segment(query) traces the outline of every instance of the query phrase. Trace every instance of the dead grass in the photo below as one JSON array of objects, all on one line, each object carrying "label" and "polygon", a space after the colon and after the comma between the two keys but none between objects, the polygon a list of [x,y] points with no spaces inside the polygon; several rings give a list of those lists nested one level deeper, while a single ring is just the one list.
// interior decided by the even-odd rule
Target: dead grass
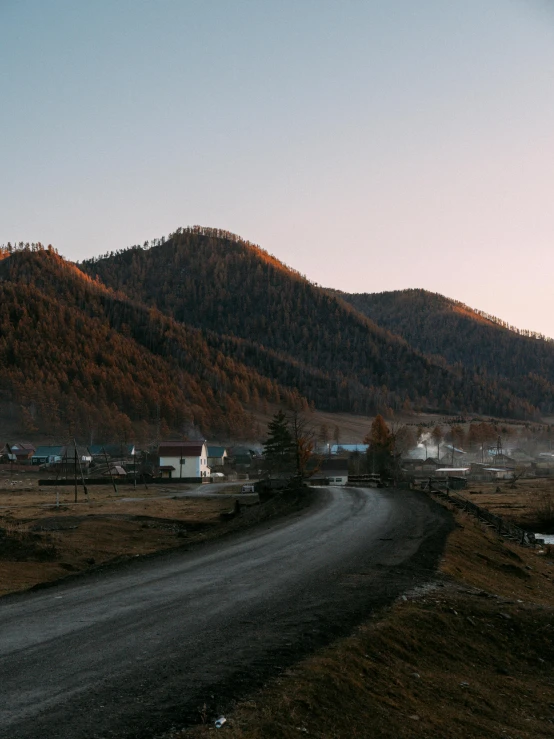
[{"label": "dead grass", "polygon": [[[230,739],[286,739],[303,735],[333,739],[364,737],[427,737],[431,739],[535,739],[554,737],[554,559],[500,540],[497,535],[464,513],[454,510],[458,525],[448,540],[436,584],[424,593],[412,594],[380,614],[375,614],[350,637],[339,641],[296,665],[229,713],[223,730]],[[0,494],[0,527],[30,549],[8,559],[0,557],[0,586],[5,594],[119,558],[187,544],[223,532],[218,513],[230,507],[227,495],[218,500],[171,499],[172,489],[158,486],[138,492],[142,500],[128,500],[136,495],[134,489],[121,487],[117,497],[109,487],[91,488],[88,502],[73,503],[73,489],[60,487],[61,510],[54,509],[55,489],[25,490],[25,484]],[[533,481],[535,485],[519,483],[516,491],[503,486],[500,494],[485,485],[472,499],[515,521],[550,481]],[[200,739],[214,732],[212,718],[199,706],[199,721],[206,724],[167,736]],[[54,518],[54,530],[35,531],[37,524],[48,524]]]},{"label": "dead grass", "polygon": [[508,482],[482,483],[470,483],[469,489],[461,493],[474,503],[523,527],[537,532],[548,533],[547,529],[554,525],[554,519],[549,526],[544,514],[544,501],[549,498],[554,501],[554,479],[544,478],[532,479],[521,478],[513,488]]},{"label": "dead grass", "polygon": [[[346,413],[337,413],[315,410],[306,414],[307,419],[317,432],[324,423],[327,427],[331,438],[338,425],[341,443],[362,443],[363,438],[369,433],[374,416],[365,416]],[[444,419],[443,415],[422,413],[416,414],[406,414],[398,413],[393,420],[397,422],[416,424],[421,423],[436,423]],[[260,408],[248,408],[255,420],[260,426],[263,438],[268,423],[276,412],[281,409],[281,405],[269,405],[265,412]],[[335,442],[331,439],[331,443]]]},{"label": "dead grass", "polygon": [[[412,594],[383,613],[374,615],[353,635],[303,661],[250,699],[241,703],[227,716],[226,735],[232,739],[289,739],[303,735],[333,739],[357,737],[427,737],[431,739],[485,739],[535,739],[554,736],[554,560],[503,541],[483,525],[462,512],[454,511],[458,525],[449,538],[436,584],[424,594]],[[170,735],[181,739],[211,735],[212,727],[208,724]]]},{"label": "dead grass", "polygon": [[[90,486],[87,502],[80,488],[76,504],[72,487],[34,489],[24,484],[0,493],[0,595],[22,590],[125,557],[131,557],[191,545],[228,529],[219,516],[233,506],[227,495],[217,499],[172,498],[185,486],[153,486],[134,489],[132,485],[119,485],[117,496],[110,486]],[[56,491],[59,495],[59,509],[56,505]]]}]

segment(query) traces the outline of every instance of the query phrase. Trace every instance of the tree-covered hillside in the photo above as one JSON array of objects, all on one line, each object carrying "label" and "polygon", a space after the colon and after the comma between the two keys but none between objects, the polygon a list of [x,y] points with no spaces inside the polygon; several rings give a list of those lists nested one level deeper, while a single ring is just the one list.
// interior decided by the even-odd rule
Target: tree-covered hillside
[{"label": "tree-covered hillside", "polygon": [[554,409],[554,342],[529,331],[519,331],[496,318],[440,295],[423,290],[406,290],[371,294],[352,294],[333,292],[376,323],[403,337],[410,345],[429,355],[441,356],[450,366],[458,366],[502,382],[514,394],[525,398],[544,413],[552,413]]},{"label": "tree-covered hillside", "polygon": [[[433,361],[401,339],[345,304],[342,300],[315,286],[257,247],[226,232],[197,227],[182,229],[152,246],[135,247],[88,261],[79,266],[92,277],[186,324],[220,336],[225,343],[230,337],[249,342],[250,352],[240,354],[240,360],[265,375],[258,352],[269,351],[283,361],[282,372],[289,363],[296,363],[307,371],[298,390],[320,408],[365,413],[412,408],[438,408],[445,411],[470,411],[509,416],[532,416],[535,410],[523,394],[509,392],[504,385],[460,366],[451,369],[445,361]],[[312,384],[313,370],[323,374],[330,383],[317,386]]]},{"label": "tree-covered hillside", "polygon": [[245,407],[245,399],[254,404],[261,400],[293,402],[293,394],[243,365],[233,356],[227,356],[197,330],[191,329],[161,314],[158,310],[138,304],[92,280],[53,251],[39,248],[3,254],[0,264],[0,413],[15,415],[29,432],[72,433],[82,436],[139,438],[146,436],[153,427],[161,427],[162,435],[171,429],[182,431],[195,425],[207,433],[227,434],[237,437],[253,435],[252,421]]},{"label": "tree-covered hillside", "polygon": [[[206,434],[243,438],[257,433],[251,412],[264,403],[279,403],[285,406],[369,414],[424,409],[532,418],[538,405],[547,410],[552,401],[552,386],[546,376],[514,372],[509,377],[494,376],[484,361],[464,362],[455,354],[430,357],[441,345],[418,345],[417,336],[398,337],[343,302],[346,297],[328,294],[256,247],[226,233],[189,228],[150,248],[136,247],[76,267],[51,250],[39,246],[0,250],[0,421],[10,415],[29,433],[74,434],[83,438],[140,438],[186,432],[194,425]],[[537,368],[546,374],[552,345],[518,336],[536,349]],[[506,331],[492,323],[471,319],[473,327],[482,325],[499,335]],[[526,353],[517,349],[517,362],[523,363]],[[456,321],[471,320],[455,312]],[[424,307],[406,309],[426,314]]]}]

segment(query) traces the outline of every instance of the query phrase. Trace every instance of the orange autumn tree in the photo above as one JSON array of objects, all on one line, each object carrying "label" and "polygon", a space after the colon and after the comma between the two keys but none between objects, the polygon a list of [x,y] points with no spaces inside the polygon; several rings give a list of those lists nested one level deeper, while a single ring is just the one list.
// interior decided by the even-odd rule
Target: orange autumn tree
[{"label": "orange autumn tree", "polygon": [[391,475],[394,465],[394,437],[383,417],[379,413],[373,421],[370,431],[364,439],[364,443],[368,444],[367,454],[368,468],[374,472],[387,477]]},{"label": "orange autumn tree", "polygon": [[[295,459],[296,476],[299,482],[310,476],[307,471],[309,463],[313,455],[314,447],[315,434],[313,429],[307,420],[302,414],[295,410],[290,417],[290,429],[293,442],[294,455]],[[318,470],[312,469],[310,474]]]}]

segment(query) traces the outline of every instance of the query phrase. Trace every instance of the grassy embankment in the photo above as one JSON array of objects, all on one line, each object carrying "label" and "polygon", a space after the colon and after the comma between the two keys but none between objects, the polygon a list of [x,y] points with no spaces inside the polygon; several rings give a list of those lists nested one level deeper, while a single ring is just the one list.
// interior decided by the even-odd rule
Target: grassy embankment
[{"label": "grassy embankment", "polygon": [[[446,739],[490,738],[511,739],[554,737],[554,557],[500,540],[495,533],[464,513],[454,510],[457,526],[449,538],[435,583],[423,592],[411,594],[360,626],[355,633],[305,660],[270,683],[264,690],[239,704],[228,717],[224,730],[229,739],[291,739],[303,735],[321,738],[380,737]],[[200,739],[216,731],[209,722],[187,731],[172,733],[172,737]]]}]

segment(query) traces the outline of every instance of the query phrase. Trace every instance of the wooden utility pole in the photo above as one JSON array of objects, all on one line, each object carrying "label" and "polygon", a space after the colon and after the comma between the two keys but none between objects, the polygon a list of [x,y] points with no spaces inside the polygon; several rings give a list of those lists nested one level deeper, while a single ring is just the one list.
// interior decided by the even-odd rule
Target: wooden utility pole
[{"label": "wooden utility pole", "polygon": [[108,469],[109,475],[116,495],[118,492],[117,488],[116,483],[112,474],[111,468],[110,464],[108,460],[107,453],[104,446],[103,445],[102,449]]},{"label": "wooden utility pole", "polygon": [[[83,486],[85,498],[88,500],[88,490],[86,485],[85,482],[83,471],[81,466],[80,459],[78,461],[80,474]],[[77,448],[76,441],[74,438],[74,443],[76,459],[78,458],[77,455]]]},{"label": "wooden utility pole", "polygon": [[[67,446],[65,446],[63,459],[61,467],[62,479],[66,479],[68,475],[68,459]],[[57,470],[56,479],[58,479],[61,472]]]},{"label": "wooden utility pole", "polygon": [[6,446],[10,460],[10,484],[11,484],[13,476],[13,454],[11,446],[7,443],[6,442]]},{"label": "wooden utility pole", "polygon": [[74,462],[74,501],[76,504],[78,495],[77,488],[77,448],[75,443],[74,450],[74,455],[75,453]]}]

